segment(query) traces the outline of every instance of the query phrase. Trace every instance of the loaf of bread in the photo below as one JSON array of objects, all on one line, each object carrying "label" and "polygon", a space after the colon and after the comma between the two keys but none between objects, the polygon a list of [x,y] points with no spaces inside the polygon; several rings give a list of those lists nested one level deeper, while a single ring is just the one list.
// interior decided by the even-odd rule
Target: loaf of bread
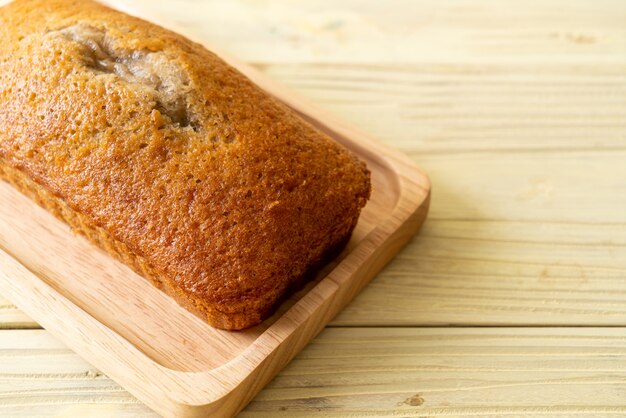
[{"label": "loaf of bread", "polygon": [[259,324],[291,289],[345,245],[370,194],[369,171],[355,156],[295,114],[204,47],[170,31],[87,0],[18,0],[0,9],[0,175],[105,250],[123,261],[183,306],[216,327],[235,330]]}]

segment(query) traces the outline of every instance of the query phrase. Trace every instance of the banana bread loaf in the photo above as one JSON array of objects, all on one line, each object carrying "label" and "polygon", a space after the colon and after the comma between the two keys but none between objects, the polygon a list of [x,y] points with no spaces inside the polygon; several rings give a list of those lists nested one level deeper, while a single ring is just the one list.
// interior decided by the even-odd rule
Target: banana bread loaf
[{"label": "banana bread loaf", "polygon": [[0,175],[111,254],[118,257],[189,310],[220,329],[242,329],[261,322],[290,288],[346,243],[370,194],[369,170],[354,155],[311,126],[204,47],[170,31],[87,0],[18,0],[0,9]]}]

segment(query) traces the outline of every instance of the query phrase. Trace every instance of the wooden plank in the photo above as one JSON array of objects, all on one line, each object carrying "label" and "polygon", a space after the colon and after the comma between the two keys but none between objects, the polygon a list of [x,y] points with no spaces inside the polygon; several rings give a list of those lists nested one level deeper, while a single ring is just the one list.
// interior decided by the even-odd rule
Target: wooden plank
[{"label": "wooden plank", "polygon": [[483,153],[500,160],[503,153],[522,152],[562,153],[608,151],[626,148],[626,64],[544,64],[528,63],[511,65],[485,64],[475,60],[469,63],[449,64],[378,65],[374,64],[309,64],[289,65],[273,64],[259,66],[265,73],[377,138],[411,155],[418,161],[432,154],[454,154]]},{"label": "wooden plank", "polygon": [[14,306],[11,302],[0,296],[0,330],[5,329],[39,328],[38,324],[20,310]]},{"label": "wooden plank", "polygon": [[599,63],[617,59],[624,62],[626,47],[626,4],[620,0],[599,0],[591,2],[574,2],[562,0],[524,2],[479,0],[465,1],[461,4],[454,0],[433,1],[423,0],[395,0],[392,8],[385,2],[355,0],[313,0],[294,2],[286,0],[200,2],[192,0],[156,2],[149,0],[122,0],[127,4],[140,10],[148,8],[156,14],[168,17],[171,21],[244,60],[256,62],[315,62],[402,63],[486,61],[512,63],[544,63],[571,60]]},{"label": "wooden plank", "polygon": [[[626,331],[622,328],[495,328],[440,328],[392,329],[368,328],[364,329],[327,329],[311,344],[250,404],[240,417],[305,417],[313,415],[327,417],[366,416],[386,417],[403,416],[498,415],[607,414],[626,414]],[[155,416],[116,384],[86,363],[43,330],[0,331],[0,415],[8,417],[88,416],[93,417],[126,416]]]},{"label": "wooden plank", "polygon": [[114,382],[90,365],[44,330],[2,330],[0,334],[0,415],[4,417],[56,417],[63,416],[115,417],[157,416]]},{"label": "wooden plank", "polygon": [[373,325],[384,326],[447,325],[626,325],[626,311],[624,304],[626,285],[623,279],[626,274],[625,249],[626,224],[553,223],[476,220],[433,220],[426,223],[419,237],[338,316],[333,325],[356,326]]},{"label": "wooden plank", "polygon": [[372,416],[507,415],[518,414],[522,416],[533,414],[626,412],[626,386],[624,359],[626,339],[621,329],[471,329],[337,329],[329,330],[318,339],[253,402],[242,416],[281,416],[274,411],[284,411],[283,416],[306,416],[314,411],[321,411],[323,416]]}]

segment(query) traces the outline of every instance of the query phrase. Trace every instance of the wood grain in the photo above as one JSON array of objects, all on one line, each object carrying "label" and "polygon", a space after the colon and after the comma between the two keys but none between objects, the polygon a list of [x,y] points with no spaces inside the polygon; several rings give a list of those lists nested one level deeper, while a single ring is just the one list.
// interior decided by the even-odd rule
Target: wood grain
[{"label": "wood grain", "polygon": [[419,160],[440,154],[480,154],[500,159],[518,153],[532,157],[539,153],[549,154],[611,151],[625,148],[626,141],[620,133],[626,120],[626,44],[623,53],[625,59],[612,64],[560,63],[542,64],[539,70],[536,63],[503,64],[484,62],[438,63],[429,61],[419,64],[258,64],[264,72],[346,119]]},{"label": "wood grain", "polygon": [[591,2],[573,2],[565,0],[552,0],[548,2],[537,0],[521,3],[510,1],[472,0],[461,3],[454,0],[394,0],[393,7],[384,2],[361,0],[329,0],[293,2],[289,0],[250,0],[203,2],[191,0],[156,2],[149,0],[122,0],[132,7],[167,17],[174,23],[249,62],[304,63],[390,63],[409,64],[429,62],[479,63],[484,62],[502,63],[515,66],[519,64],[542,65],[561,62],[597,64],[625,61],[626,41],[625,32],[626,8],[621,0],[599,0]]},{"label": "wood grain", "polygon": [[[171,1],[127,0],[132,5],[146,4],[204,39],[211,41],[345,120],[405,153],[430,172],[435,187],[431,214],[420,235],[332,323],[341,328],[326,330],[310,347],[317,359],[306,350],[248,408],[242,416],[481,416],[624,415],[623,328],[512,329],[474,330],[500,334],[486,339],[492,349],[462,334],[469,329],[446,329],[447,338],[433,332],[428,343],[421,336],[433,329],[364,329],[352,327],[443,325],[626,325],[623,305],[624,293],[626,230],[624,167],[626,135],[626,4],[621,0],[571,1],[413,0],[396,0],[393,5],[369,0],[303,0],[296,4],[287,0]],[[53,416],[66,405],[87,416],[145,416],[138,404],[110,404],[87,382],[79,381],[71,392],[53,392],[47,405],[37,405],[22,394],[1,396],[2,402],[23,402],[23,407],[3,410],[14,417]],[[13,308],[0,308],[0,327],[38,326]],[[19,349],[26,355],[37,352],[40,342],[29,340]],[[373,333],[352,343],[341,339],[354,332]],[[50,380],[28,380],[43,390],[56,387]],[[74,356],[60,367],[70,371],[82,360]],[[53,367],[56,362],[46,358],[35,367]],[[441,392],[421,392],[432,381]],[[26,360],[16,363],[16,370],[30,370]],[[476,367],[471,371],[461,370],[456,360]],[[443,364],[436,373],[420,368]],[[374,343],[384,355],[371,355]],[[310,376],[314,366],[323,368],[317,376]],[[456,354],[441,346],[455,345]]]},{"label": "wood grain", "polygon": [[[626,414],[626,335],[623,328],[464,328],[396,329],[390,328],[347,329],[336,328],[323,331],[243,412],[240,417],[307,417],[312,415],[330,417],[362,416],[369,417],[460,415],[469,416],[540,416],[586,414]],[[9,417],[30,416],[75,416],[108,417],[155,416],[112,381],[101,374],[43,330],[17,330],[0,332],[0,407],[0,415]]]}]

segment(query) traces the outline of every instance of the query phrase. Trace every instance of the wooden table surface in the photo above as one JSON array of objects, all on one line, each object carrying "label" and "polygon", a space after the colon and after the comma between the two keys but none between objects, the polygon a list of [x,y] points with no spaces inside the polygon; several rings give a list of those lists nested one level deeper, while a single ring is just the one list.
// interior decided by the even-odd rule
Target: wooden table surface
[{"label": "wooden table surface", "polygon": [[[543,1],[310,0],[295,2],[284,0],[153,1],[151,7],[294,89],[310,99],[407,154],[429,172],[433,183],[432,210],[422,232],[243,412],[241,417],[369,417],[486,415],[626,414],[626,4],[623,0]],[[150,417],[154,414],[111,380],[71,352],[12,305],[0,299],[0,417]]]}]

